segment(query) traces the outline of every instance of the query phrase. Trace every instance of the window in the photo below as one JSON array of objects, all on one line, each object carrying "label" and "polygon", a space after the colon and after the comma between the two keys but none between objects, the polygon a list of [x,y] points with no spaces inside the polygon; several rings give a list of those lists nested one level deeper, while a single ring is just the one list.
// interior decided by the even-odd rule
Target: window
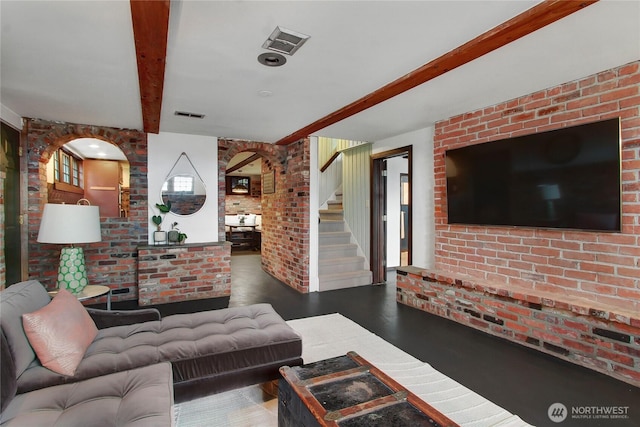
[{"label": "window", "polygon": [[54,181],[60,181],[60,176],[59,172],[60,168],[60,158],[59,151],[55,151],[53,155],[54,167]]},{"label": "window", "polygon": [[166,180],[162,188],[162,192],[190,194],[194,194],[194,177],[190,176],[175,176]]},{"label": "window", "polygon": [[81,177],[82,179],[81,172],[82,170],[81,163],[77,161],[73,161],[75,162],[72,162],[72,185],[79,187],[81,187],[80,183],[82,182]]},{"label": "window", "polygon": [[65,183],[71,183],[70,174],[70,166],[71,160],[69,155],[63,152],[61,153],[60,153],[62,157],[62,177],[61,181]]},{"label": "window", "polygon": [[82,192],[83,184],[83,167],[81,159],[68,152],[63,149],[58,149],[53,155],[53,174],[56,187],[61,190],[76,192]]}]

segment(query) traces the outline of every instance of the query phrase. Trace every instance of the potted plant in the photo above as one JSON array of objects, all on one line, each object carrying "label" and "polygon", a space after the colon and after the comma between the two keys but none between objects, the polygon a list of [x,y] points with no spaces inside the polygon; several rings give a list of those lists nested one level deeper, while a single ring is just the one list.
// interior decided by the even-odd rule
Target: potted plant
[{"label": "potted plant", "polygon": [[180,231],[177,227],[178,223],[174,221],[171,225],[171,229],[168,233],[168,238],[169,242],[175,243],[179,242]]},{"label": "potted plant", "polygon": [[171,204],[169,201],[165,204],[161,204],[157,203],[155,205],[159,211],[159,215],[152,215],[152,221],[156,226],[158,230],[154,231],[153,238],[155,244],[163,243],[167,241],[167,236],[165,231],[162,231],[161,226],[163,219],[163,215],[170,211]]}]

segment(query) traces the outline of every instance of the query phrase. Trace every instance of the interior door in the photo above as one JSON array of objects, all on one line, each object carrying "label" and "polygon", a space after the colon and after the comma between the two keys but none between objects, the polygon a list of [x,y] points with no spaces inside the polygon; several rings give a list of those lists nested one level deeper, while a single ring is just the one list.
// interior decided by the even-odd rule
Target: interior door
[{"label": "interior door", "polygon": [[372,155],[371,180],[372,183],[371,188],[372,193],[371,198],[372,203],[371,210],[371,267],[373,284],[386,282],[386,177],[386,162],[384,158],[377,159]]},{"label": "interior door", "polygon": [[5,220],[4,251],[6,267],[6,286],[22,281],[21,226],[20,203],[20,158],[19,154],[20,144],[20,135],[18,131],[2,122],[1,127],[2,159],[2,166],[6,172],[6,178],[4,184],[4,198]]},{"label": "interior door", "polygon": [[83,163],[85,184],[84,191],[84,197],[89,200],[92,205],[98,205],[100,209],[100,217],[120,217],[120,191],[121,181],[120,164],[116,161],[84,159]]},{"label": "interior door", "polygon": [[[403,263],[394,264],[390,267],[401,265],[412,265],[412,209],[411,204],[412,184],[412,147],[408,146],[372,155],[371,200],[371,270],[373,274],[373,283],[381,283],[386,282],[386,274],[389,258],[387,248],[391,242],[397,249],[403,252]],[[390,173],[388,159],[406,159],[406,176],[404,184],[399,186],[401,175],[389,177],[389,173],[395,174],[393,164]],[[395,192],[396,202],[389,208],[397,212],[399,203],[404,205],[394,224],[390,224],[388,220],[389,216],[387,199],[391,192]],[[395,232],[399,239],[392,242],[387,241],[388,227],[399,227],[395,230],[402,232],[401,222],[405,233],[403,239],[401,233]],[[394,182],[393,187],[390,191],[388,183]],[[401,190],[406,193],[398,195]],[[397,258],[397,252],[394,253]]]}]

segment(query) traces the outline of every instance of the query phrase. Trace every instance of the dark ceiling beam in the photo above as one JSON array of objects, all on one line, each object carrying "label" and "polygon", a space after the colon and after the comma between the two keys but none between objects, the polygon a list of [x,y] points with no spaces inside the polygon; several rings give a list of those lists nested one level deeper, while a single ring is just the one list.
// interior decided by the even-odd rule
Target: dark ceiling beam
[{"label": "dark ceiling beam", "polygon": [[548,0],[540,3],[530,9],[503,23],[411,72],[342,108],[279,140],[275,144],[282,145],[288,145],[306,137],[318,131],[407,91],[495,50],[584,8],[598,1],[596,0],[575,1],[561,0]]},{"label": "dark ceiling beam", "polygon": [[233,166],[229,168],[227,168],[226,172],[227,174],[235,171],[251,163],[256,160],[260,159],[261,158],[261,154],[253,154],[253,155]]},{"label": "dark ceiling beam", "polygon": [[135,43],[140,91],[143,123],[143,131],[149,133],[159,133],[165,68],[169,20],[170,0],[130,0],[130,4],[133,24],[133,30]]}]

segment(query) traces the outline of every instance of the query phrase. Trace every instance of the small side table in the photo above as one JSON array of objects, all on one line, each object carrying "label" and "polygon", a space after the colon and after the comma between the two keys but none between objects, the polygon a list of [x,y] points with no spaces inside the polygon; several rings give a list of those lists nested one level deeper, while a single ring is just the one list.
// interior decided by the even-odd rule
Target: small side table
[{"label": "small side table", "polygon": [[[79,301],[83,301],[89,299],[96,298],[107,294],[107,310],[110,311],[111,309],[111,290],[108,286],[100,285],[87,285],[80,294],[75,295]],[[58,293],[58,290],[55,290],[47,292],[53,297]]]}]

